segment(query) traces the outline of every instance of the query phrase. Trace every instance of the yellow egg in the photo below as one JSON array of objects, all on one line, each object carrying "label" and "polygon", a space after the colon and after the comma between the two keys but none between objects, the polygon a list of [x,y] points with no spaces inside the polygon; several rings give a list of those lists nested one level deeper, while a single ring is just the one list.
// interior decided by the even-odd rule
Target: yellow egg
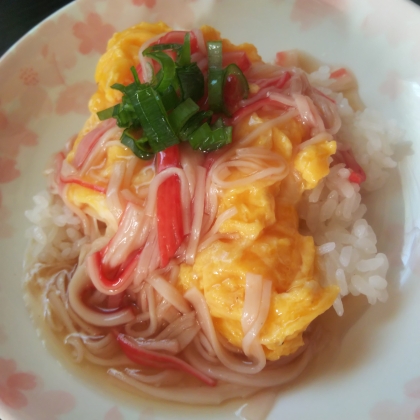
[{"label": "yellow egg", "polygon": [[[269,361],[293,353],[303,344],[302,335],[312,321],[330,307],[338,294],[338,287],[321,288],[316,271],[316,254],[313,238],[302,236],[299,232],[299,219],[294,205],[304,188],[313,188],[328,172],[328,157],[335,152],[335,142],[326,142],[308,147],[299,153],[298,148],[307,130],[296,118],[283,127],[275,127],[254,140],[252,145],[265,148],[282,155],[300,176],[296,177],[294,171],[282,182],[259,181],[247,186],[225,190],[219,194],[218,215],[232,207],[236,207],[237,213],[221,225],[219,232],[239,234],[239,239],[229,240],[217,240],[198,254],[193,266],[182,264],[179,277],[179,287],[183,292],[194,286],[203,292],[216,328],[231,344],[241,348],[243,333],[241,321],[245,295],[245,281],[247,273],[259,274],[272,282],[272,295],[269,313],[259,337]],[[235,136],[241,138],[254,129],[256,124],[260,124],[267,118],[263,113],[259,116],[254,116],[237,128]],[[291,194],[281,184],[288,184],[295,193]],[[232,180],[241,175],[233,171],[229,176]]]},{"label": "yellow egg", "polygon": [[156,24],[142,23],[115,34],[108,43],[107,50],[98,63],[95,74],[95,79],[98,85],[98,90],[92,97],[89,104],[90,111],[94,113],[109,107],[121,101],[122,93],[117,90],[111,88],[112,84],[118,83],[126,85],[133,82],[133,77],[130,68],[139,64],[138,52],[143,43],[153,37],[171,30],[166,24],[161,22]]},{"label": "yellow egg", "polygon": [[336,145],[335,141],[322,141],[322,142],[308,146],[298,153],[294,161],[294,165],[301,174],[306,189],[311,189],[315,187],[321,179],[328,175],[329,171],[329,157],[336,152]]},{"label": "yellow egg", "polygon": [[105,194],[93,190],[76,184],[70,184],[66,192],[67,198],[71,203],[85,212],[102,221],[115,230],[116,230],[117,224],[114,216],[109,209],[106,200]]}]

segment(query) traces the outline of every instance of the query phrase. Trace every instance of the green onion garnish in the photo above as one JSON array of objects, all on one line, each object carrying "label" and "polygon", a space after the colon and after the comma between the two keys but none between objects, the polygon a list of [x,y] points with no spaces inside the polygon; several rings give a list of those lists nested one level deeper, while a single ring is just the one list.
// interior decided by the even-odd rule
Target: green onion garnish
[{"label": "green onion garnish", "polygon": [[232,139],[232,127],[222,126],[213,130],[210,127],[208,123],[204,123],[201,127],[196,130],[190,137],[189,141],[193,149],[208,152],[216,150],[226,145],[231,143]]},{"label": "green onion garnish", "polygon": [[144,160],[148,160],[154,157],[154,153],[150,148],[148,144],[148,139],[143,137],[137,138],[136,133],[127,127],[124,131],[120,140],[122,144],[130,148],[136,156]]},{"label": "green onion garnish", "polygon": [[188,66],[191,62],[191,48],[190,39],[190,35],[187,31],[184,38],[184,43],[180,49],[178,50],[178,54],[176,62],[179,67],[181,67]]},{"label": "green onion garnish", "polygon": [[182,91],[182,96],[184,100],[190,98],[195,101],[199,100],[203,97],[204,93],[204,87],[205,83],[203,74],[195,62],[189,65],[184,67],[180,67],[176,69],[176,73],[178,77],[180,86]]},{"label": "green onion garnish", "polygon": [[150,146],[153,152],[156,153],[180,142],[169,122],[167,114],[160,97],[154,88],[150,86],[148,86],[143,89],[139,90],[134,94],[129,96],[131,102],[139,119],[144,132],[144,136],[147,137]]},{"label": "green onion garnish", "polygon": [[207,43],[208,61],[209,74],[208,75],[208,101],[210,109],[216,112],[222,112],[223,98],[223,88],[224,72],[222,68],[222,41],[212,41]]},{"label": "green onion garnish", "polygon": [[[224,69],[222,67],[222,41],[207,42],[208,58],[208,110],[200,108],[197,102],[205,103],[205,77],[195,62],[191,64],[191,51],[190,34],[186,33],[183,44],[159,44],[151,46],[142,53],[158,63],[161,67],[150,83],[141,84],[136,69],[132,67],[134,82],[128,85],[115,84],[110,87],[123,92],[121,103],[98,112],[99,119],[116,118],[118,126],[125,128],[120,141],[132,150],[135,155],[142,159],[151,159],[157,153],[182,141],[188,141],[193,148],[205,152],[216,150],[232,142],[232,127],[224,125],[221,117],[211,124],[214,113],[230,115],[230,110],[238,101],[247,97],[249,89],[247,80],[237,65],[231,64]],[[224,102],[224,94],[229,96],[229,101]]]},{"label": "green onion garnish", "polygon": [[144,55],[153,59],[157,61],[161,65],[161,69],[158,74],[157,82],[156,86],[154,86],[157,91],[161,93],[165,91],[169,86],[171,86],[175,77],[175,64],[173,60],[166,53],[159,51],[155,52],[152,52]]},{"label": "green onion garnish", "polygon": [[169,116],[169,120],[171,124],[174,131],[178,134],[183,127],[191,117],[195,115],[200,109],[198,105],[190,98],[188,98],[183,102],[177,106]]}]

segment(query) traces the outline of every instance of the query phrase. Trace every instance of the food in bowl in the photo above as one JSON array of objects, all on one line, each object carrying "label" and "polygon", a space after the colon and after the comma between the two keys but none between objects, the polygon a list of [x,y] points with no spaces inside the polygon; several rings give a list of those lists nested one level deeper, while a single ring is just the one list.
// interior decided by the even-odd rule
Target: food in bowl
[{"label": "food in bowl", "polygon": [[342,316],[345,295],[365,295],[371,304],[387,301],[387,256],[377,252],[375,233],[364,218],[367,208],[362,202],[362,190],[379,188],[394,165],[392,144],[399,139],[398,129],[355,101],[356,82],[349,70],[324,66],[308,74],[300,65],[297,51],[279,53],[276,64],[263,63],[254,45],[234,45],[209,26],[190,31],[174,31],[164,24],[142,23],[113,36],[96,69],[97,90],[89,104],[91,115],[77,137],[56,155],[48,172],[48,190],[35,197],[36,208],[26,213],[35,226],[30,230],[27,277],[28,292],[43,304],[46,323],[65,344],[73,347],[74,360],[102,366],[109,374],[139,391],[163,399],[196,404],[213,404],[286,383],[301,374],[315,350],[316,332],[312,322],[331,307]]}]

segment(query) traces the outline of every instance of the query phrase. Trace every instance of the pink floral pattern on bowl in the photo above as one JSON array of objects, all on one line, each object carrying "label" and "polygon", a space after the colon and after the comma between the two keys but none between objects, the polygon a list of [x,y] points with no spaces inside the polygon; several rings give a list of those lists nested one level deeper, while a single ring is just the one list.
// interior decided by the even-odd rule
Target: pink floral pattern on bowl
[{"label": "pink floral pattern on bowl", "polygon": [[75,398],[68,392],[56,390],[52,391],[43,391],[41,385],[42,381],[35,375],[31,373],[18,371],[16,360],[0,358],[0,401],[13,412],[20,413],[26,418],[26,414],[22,409],[30,406],[31,419],[42,420],[58,420],[61,415],[70,412],[75,406]]},{"label": "pink floral pattern on bowl", "polygon": [[73,112],[83,115],[89,115],[88,104],[89,99],[96,90],[96,86],[94,83],[87,81],[82,81],[66,87],[63,91],[61,91],[58,98],[56,102],[55,111],[58,115],[64,115],[68,113]]},{"label": "pink floral pattern on bowl", "polygon": [[96,13],[89,13],[84,21],[76,22],[73,26],[73,33],[79,40],[79,48],[80,53],[85,55],[93,52],[102,53],[105,51],[107,42],[116,30],[111,24],[103,22],[101,16]]},{"label": "pink floral pattern on bowl", "polygon": [[366,2],[371,10],[364,20],[363,23],[362,28],[367,35],[374,36],[385,35],[391,45],[396,46],[402,42],[412,39],[412,19],[405,20],[405,27],[403,31],[401,29],[401,21],[396,19],[394,11],[392,7],[384,7],[383,1],[379,0],[369,0]]},{"label": "pink floral pattern on bowl", "polygon": [[39,393],[36,397],[31,400],[30,411],[36,420],[59,420],[64,415],[70,412],[75,408],[76,404],[74,396],[67,392],[58,390],[52,390]]},{"label": "pink floral pattern on bowl", "polygon": [[381,401],[375,405],[371,411],[371,420],[420,420],[420,376],[410,380],[405,384],[404,389],[405,399],[401,402],[397,402],[390,400]]},{"label": "pink floral pattern on bowl", "polygon": [[[255,8],[255,1],[244,0],[239,8],[235,0],[78,0],[62,12],[47,20],[0,61],[0,240],[2,244],[2,269],[7,273],[0,285],[0,419],[5,411],[15,420],[52,420],[75,418],[91,418],[107,420],[159,420],[176,418],[195,419],[198,411],[183,411],[178,415],[176,411],[148,401],[137,409],[114,402],[83,385],[59,368],[51,356],[33,346],[15,351],[20,340],[25,344],[27,339],[4,321],[2,307],[11,310],[8,314],[24,324],[29,322],[26,312],[16,304],[16,310],[7,306],[9,296],[21,296],[20,281],[21,251],[25,245],[21,226],[25,226],[22,208],[17,208],[15,202],[20,200],[30,206],[30,197],[44,186],[41,174],[28,173],[26,166],[28,158],[43,159],[53,148],[57,149],[78,130],[87,112],[87,99],[95,89],[93,63],[105,49],[108,38],[117,30],[121,30],[142,20],[154,21],[163,20],[172,26],[188,28],[210,22],[224,33],[247,35],[237,39],[253,42],[274,54],[279,48],[278,43],[271,45],[271,39],[281,40],[285,49],[308,45],[314,46],[314,55],[337,54],[343,62],[359,71],[360,78],[372,84],[381,101],[393,111],[400,100],[404,100],[406,93],[404,81],[420,73],[420,17],[409,4],[396,0],[388,0],[385,8],[383,0],[296,0],[292,2],[265,0],[258,4],[258,16],[249,15]],[[387,387],[396,397],[360,408],[361,418],[370,415],[373,420],[420,420],[420,370],[418,364],[406,362],[405,353],[420,355],[419,340],[414,336],[415,343],[405,350],[398,367],[386,366],[392,370],[389,383],[385,384],[377,379],[380,375],[369,377],[363,371],[357,372],[361,383]],[[412,226],[391,222],[386,227],[387,252],[394,268],[405,270],[407,295],[420,296],[413,280],[420,278],[420,246],[414,241],[403,262],[401,256],[405,249],[404,232],[412,230]],[[279,408],[275,408],[270,418],[280,418],[284,406],[292,412],[296,404],[293,397],[314,405],[311,384],[304,385],[283,395]],[[385,59],[379,64],[380,78],[374,73],[376,63],[371,63],[369,74],[364,71],[358,53],[348,48],[349,40],[357,40],[361,52],[380,51]],[[343,369],[334,378],[326,393],[327,397],[337,389],[346,389],[349,372]],[[310,40],[327,31],[334,31],[327,46],[311,44]],[[223,408],[200,411],[200,418],[228,417]],[[338,397],[343,420],[353,420],[345,417],[345,409],[348,399],[340,401]],[[391,343],[402,331],[390,328]],[[54,138],[45,138],[44,126],[49,126]],[[406,383],[402,403],[398,393],[402,391],[398,383]],[[235,23],[252,21],[256,23],[249,28]],[[37,189],[27,181],[31,177],[37,178]],[[347,32],[342,28],[347,19],[352,19]],[[225,10],[235,10],[234,21],[236,26],[232,26],[232,16]],[[49,358],[45,371],[40,369],[45,358]],[[306,412],[305,420],[315,417],[314,412]],[[416,164],[410,163],[413,173],[417,176]],[[417,316],[411,320],[416,327],[420,321]],[[405,325],[402,318],[395,325]],[[403,377],[402,381],[390,380],[397,377]],[[293,36],[284,36],[287,29]],[[400,316],[396,311],[389,318]],[[344,50],[349,56],[340,55]],[[420,176],[415,180],[420,184]]]},{"label": "pink floral pattern on bowl", "polygon": [[181,27],[188,28],[192,27],[196,16],[193,7],[196,0],[179,0],[172,2],[157,0],[132,0],[132,3],[136,6],[144,6],[152,12],[151,15],[152,21],[162,21],[173,27]]},{"label": "pink floral pattern on bowl", "polygon": [[379,89],[380,93],[387,96],[393,101],[397,99],[401,95],[402,89],[401,76],[395,71],[390,71],[387,76],[385,81],[380,85]]},{"label": "pink floral pattern on bowl", "polygon": [[300,22],[300,28],[305,31],[322,24],[326,20],[328,20],[330,16],[345,12],[347,9],[349,0],[318,0],[314,1],[302,0],[295,0],[292,11],[291,16],[292,21]]},{"label": "pink floral pattern on bowl", "polygon": [[27,406],[28,402],[27,398],[24,392],[34,389],[36,386],[36,376],[29,373],[18,372],[17,369],[16,362],[13,360],[0,359],[0,400],[7,406],[11,408],[18,409]]}]

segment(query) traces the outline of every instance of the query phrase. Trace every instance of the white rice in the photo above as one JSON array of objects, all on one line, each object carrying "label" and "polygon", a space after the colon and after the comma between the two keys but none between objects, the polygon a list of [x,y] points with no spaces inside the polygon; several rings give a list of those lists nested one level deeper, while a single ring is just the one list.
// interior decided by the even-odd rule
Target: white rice
[{"label": "white rice", "polygon": [[[323,274],[324,285],[338,285],[341,293],[333,305],[340,317],[344,311],[341,298],[349,294],[356,295],[365,295],[371,305],[378,301],[385,302],[388,297],[386,276],[389,265],[386,255],[377,252],[377,238],[372,228],[364,218],[367,208],[362,202],[362,197],[359,185],[349,182],[350,171],[342,163],[332,167],[328,176],[314,189],[305,193],[299,209],[300,217],[305,220],[309,232],[314,238],[319,257],[319,264]],[[343,125],[336,137],[338,142],[350,145],[357,161],[366,173],[366,180],[362,185],[362,190],[372,191],[384,185],[388,176],[389,169],[396,167],[397,163],[392,159],[394,145],[401,139],[402,135],[395,122],[383,120],[378,112],[367,109],[355,113],[341,93],[337,94],[328,89],[330,82],[330,69],[323,65],[319,70],[309,75],[309,80],[324,93],[332,97],[337,102]]]},{"label": "white rice", "polygon": [[81,220],[70,210],[66,207],[59,196],[51,194],[47,191],[43,191],[32,198],[36,206],[31,210],[26,211],[25,215],[33,225],[25,232],[29,243],[25,258],[25,268],[27,270],[36,263],[47,264],[51,264],[51,262],[64,262],[75,259],[79,256],[81,246],[90,240],[82,234]]}]

